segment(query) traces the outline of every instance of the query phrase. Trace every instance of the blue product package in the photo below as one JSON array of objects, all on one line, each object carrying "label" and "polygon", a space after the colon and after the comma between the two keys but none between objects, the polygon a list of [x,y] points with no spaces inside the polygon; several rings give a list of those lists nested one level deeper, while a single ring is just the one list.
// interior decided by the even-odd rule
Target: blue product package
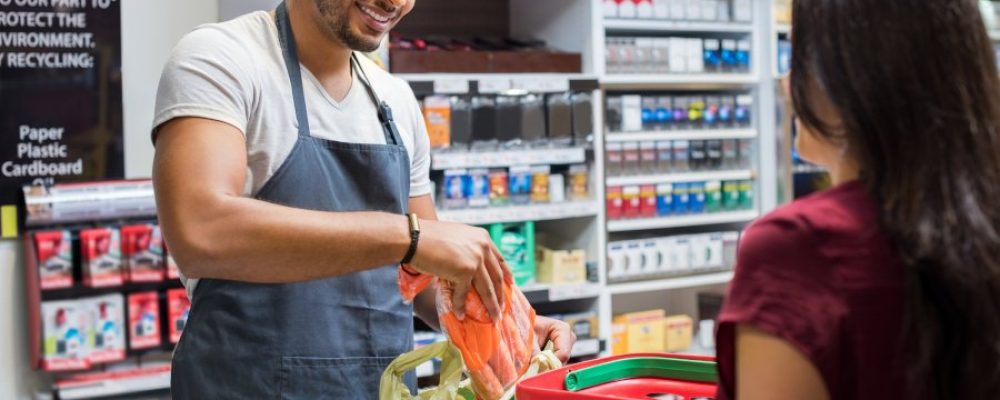
[{"label": "blue product package", "polygon": [[750,40],[740,40],[737,45],[736,58],[736,69],[740,71],[750,71]]},{"label": "blue product package", "polygon": [[715,72],[721,70],[722,62],[720,48],[720,43],[719,39],[705,39],[703,43],[704,55],[703,54],[705,72]]},{"label": "blue product package", "polygon": [[451,208],[458,208],[466,206],[471,190],[471,180],[466,171],[467,170],[448,170],[444,172],[443,197],[445,206]]},{"label": "blue product package", "polygon": [[725,126],[729,126],[732,122],[734,118],[733,114],[735,110],[734,109],[735,102],[733,97],[729,96],[726,96],[721,99],[718,112],[718,121],[720,125]]},{"label": "blue product package", "polygon": [[670,215],[673,211],[673,185],[668,183],[657,185],[657,214],[660,216],[665,216]]},{"label": "blue product package", "polygon": [[722,69],[727,71],[731,71],[737,69],[738,63],[737,64],[736,45],[736,40],[728,39],[722,41],[721,59]]},{"label": "blue product package", "polygon": [[656,124],[662,129],[669,127],[673,119],[672,109],[670,111],[670,102],[669,97],[661,97],[658,101],[656,110],[655,111],[655,116]]},{"label": "blue product package", "polygon": [[490,192],[489,171],[486,169],[477,169],[475,170],[470,170],[468,177],[469,182],[468,187],[468,203],[470,207],[484,207],[489,205],[490,199]]},{"label": "blue product package", "polygon": [[643,95],[641,103],[641,116],[642,128],[645,130],[653,130],[656,126],[658,124],[656,116],[656,98]]},{"label": "blue product package", "polygon": [[752,123],[751,107],[753,104],[752,96],[748,95],[742,95],[737,97],[737,104],[734,113],[734,119],[737,125],[742,126],[748,126]]},{"label": "blue product package", "polygon": [[703,182],[689,184],[689,194],[688,192],[689,202],[688,207],[690,212],[693,214],[699,214],[705,212],[705,183]]},{"label": "blue product package", "polygon": [[672,119],[674,128],[686,128],[688,125],[688,101],[686,97],[674,97],[673,101]]},{"label": "blue product package", "polygon": [[675,183],[673,186],[672,196],[673,200],[673,214],[684,214],[688,213],[689,193],[689,184],[685,183]]},{"label": "blue product package", "polygon": [[526,204],[530,202],[532,187],[532,172],[530,167],[526,166],[512,167],[511,166],[509,176],[510,194],[511,202],[515,204]]},{"label": "blue product package", "polygon": [[719,120],[720,103],[720,99],[717,97],[707,97],[705,102],[706,104],[705,111],[703,117],[705,126],[714,127]]},{"label": "blue product package", "polygon": [[779,74],[783,75],[789,72],[791,63],[791,42],[786,40],[779,40],[778,45],[777,54],[778,58],[777,62]]}]

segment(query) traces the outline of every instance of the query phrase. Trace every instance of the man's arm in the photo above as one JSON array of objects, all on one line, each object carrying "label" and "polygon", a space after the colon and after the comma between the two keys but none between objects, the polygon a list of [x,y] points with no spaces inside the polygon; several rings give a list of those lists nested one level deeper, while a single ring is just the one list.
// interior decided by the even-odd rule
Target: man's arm
[{"label": "man's arm", "polygon": [[[406,254],[410,240],[405,216],[376,212],[325,212],[292,208],[244,197],[246,150],[242,135],[235,127],[221,122],[199,118],[177,118],[162,125],[158,131],[153,175],[159,214],[165,238],[185,275],[192,278],[213,278],[266,283],[285,283],[342,275],[398,262]],[[495,258],[496,250],[485,230],[458,224],[431,221],[421,225],[420,247],[413,261],[414,267],[452,282],[463,297],[470,287],[476,287],[492,315],[499,316],[499,305],[493,283],[502,281],[503,269]]]},{"label": "man's arm", "polygon": [[[436,299],[435,284],[433,283],[415,297],[413,304],[414,306],[414,312],[422,321],[433,329],[437,331],[441,330],[436,307]],[[409,212],[417,214],[420,219],[425,220],[437,220],[436,210],[434,204],[430,195],[426,195],[409,199]],[[421,248],[418,244],[418,250]]]}]

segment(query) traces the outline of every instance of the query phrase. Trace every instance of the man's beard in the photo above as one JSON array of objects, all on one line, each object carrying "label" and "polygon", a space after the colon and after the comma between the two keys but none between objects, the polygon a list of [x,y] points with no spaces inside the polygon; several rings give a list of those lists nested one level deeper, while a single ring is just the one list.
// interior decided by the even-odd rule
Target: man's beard
[{"label": "man's beard", "polygon": [[380,44],[380,40],[373,40],[361,35],[355,33],[350,31],[349,17],[350,7],[354,6],[352,2],[346,7],[338,7],[338,4],[344,4],[338,0],[315,0],[319,13],[318,19],[320,23],[321,29],[328,37],[341,43],[353,50],[364,52],[371,52],[377,50]]}]

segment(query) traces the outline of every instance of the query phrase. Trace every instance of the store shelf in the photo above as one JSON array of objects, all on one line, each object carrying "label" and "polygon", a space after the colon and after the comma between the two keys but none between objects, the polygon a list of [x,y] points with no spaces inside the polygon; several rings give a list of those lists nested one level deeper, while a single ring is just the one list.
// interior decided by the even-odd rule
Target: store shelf
[{"label": "store shelf", "polygon": [[593,216],[598,214],[601,204],[595,201],[574,201],[568,202],[543,204],[517,205],[498,207],[475,208],[456,210],[438,210],[438,218],[445,221],[456,222],[473,225],[484,225],[494,223],[500,223],[530,221],[555,220]]},{"label": "store shelf", "polygon": [[758,217],[760,213],[756,210],[746,210],[748,211],[727,212],[681,216],[676,216],[656,218],[632,219],[608,221],[608,232],[619,232],[686,227],[733,223],[737,223],[748,222]]},{"label": "store shelf", "polygon": [[789,35],[791,32],[791,25],[789,24],[785,24],[779,23],[775,25],[775,32],[780,35]]},{"label": "store shelf", "polygon": [[610,294],[627,294],[690,288],[728,283],[733,277],[733,271],[727,271],[716,273],[695,275],[682,277],[645,281],[613,284],[609,284],[607,289]]},{"label": "store shelf", "polygon": [[607,142],[646,141],[667,140],[700,140],[723,139],[734,139],[755,138],[759,135],[757,129],[708,129],[686,130],[645,131],[633,132],[608,132],[605,139]]},{"label": "store shelf", "polygon": [[753,178],[754,174],[752,170],[727,170],[723,171],[707,171],[644,175],[625,176],[617,177],[607,177],[607,186],[621,186],[681,182],[719,181],[736,180],[748,180]]},{"label": "store shelf", "polygon": [[601,85],[608,89],[642,89],[646,90],[664,88],[703,88],[707,89],[719,87],[747,86],[754,85],[758,79],[751,73],[712,73],[690,74],[617,74],[609,75],[601,79]]},{"label": "store shelf", "polygon": [[586,91],[595,90],[599,87],[597,78],[593,75],[558,73],[499,73],[493,74],[429,73],[427,74],[394,74],[394,76],[408,81],[415,94],[419,96],[434,94],[515,94],[527,92],[539,93],[573,91]]},{"label": "store shelf", "polygon": [[92,377],[59,383],[54,386],[60,399],[67,400],[117,396],[170,389],[170,369],[168,365],[164,367],[133,371],[96,374]]},{"label": "store shelf", "polygon": [[710,33],[726,32],[741,33],[750,33],[754,30],[752,24],[726,22],[680,21],[648,20],[636,19],[608,19],[604,21],[605,30],[611,32],[687,32]]},{"label": "store shelf", "polygon": [[572,349],[570,355],[571,359],[572,358],[600,355],[601,349],[601,340],[596,338],[588,338],[586,339],[581,339],[577,340]]},{"label": "store shelf", "polygon": [[540,284],[524,285],[521,289],[529,303],[535,304],[571,300],[595,298],[599,296],[602,290],[602,286],[597,283],[585,283],[581,284],[570,284],[552,285]]},{"label": "store shelf", "polygon": [[820,166],[815,165],[811,164],[797,164],[793,166],[793,172],[796,174],[805,174],[826,173],[827,171],[826,169]]},{"label": "store shelf", "polygon": [[585,149],[581,147],[564,148],[513,149],[507,150],[483,151],[447,151],[432,153],[432,170],[475,168],[509,167],[519,165],[549,165],[582,163],[586,161]]}]

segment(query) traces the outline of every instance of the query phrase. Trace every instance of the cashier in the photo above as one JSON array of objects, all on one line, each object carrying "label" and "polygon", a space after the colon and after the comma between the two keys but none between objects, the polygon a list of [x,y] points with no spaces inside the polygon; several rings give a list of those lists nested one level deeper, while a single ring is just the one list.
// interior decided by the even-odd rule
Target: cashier
[{"label": "cashier", "polygon": [[[156,147],[154,182],[163,231],[180,268],[192,302],[191,317],[173,358],[172,389],[175,398],[194,399],[238,398],[355,399],[375,397],[384,367],[399,355],[413,349],[413,314],[437,327],[436,307],[433,293],[422,293],[411,306],[401,301],[396,270],[402,262],[454,284],[456,307],[463,307],[465,295],[474,287],[493,318],[498,317],[503,298],[499,286],[509,270],[484,229],[437,221],[430,193],[428,139],[415,96],[405,82],[393,77],[357,52],[374,51],[386,33],[412,9],[415,0],[288,0],[272,12],[256,12],[222,23],[203,25],[180,40],[163,71],[157,96],[153,138]],[[535,328],[540,341],[554,341],[559,357],[567,358],[574,339],[567,324],[539,316]]]}]

